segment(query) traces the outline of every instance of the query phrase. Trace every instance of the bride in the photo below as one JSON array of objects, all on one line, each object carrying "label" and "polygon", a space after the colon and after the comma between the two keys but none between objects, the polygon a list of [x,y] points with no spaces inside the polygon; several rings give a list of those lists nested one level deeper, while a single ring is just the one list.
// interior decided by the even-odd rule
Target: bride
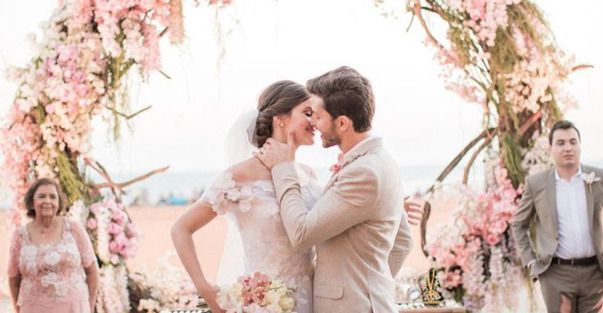
[{"label": "bride", "polygon": [[[175,223],[172,228],[172,237],[177,253],[200,295],[204,298],[213,312],[224,312],[216,302],[216,293],[220,290],[207,280],[197,258],[192,235],[221,213],[231,217],[241,237],[244,254],[245,274],[253,273],[257,271],[267,275],[271,279],[278,279],[284,282],[287,286],[296,288],[293,297],[295,301],[295,311],[299,313],[312,313],[313,309],[312,281],[314,253],[313,249],[295,250],[290,243],[281,220],[270,172],[257,158],[251,157],[251,150],[262,146],[268,138],[283,142],[287,141],[287,134],[293,132],[299,145],[312,145],[314,141],[314,128],[310,121],[312,114],[309,94],[303,86],[291,81],[279,81],[266,88],[259,98],[257,109],[247,116],[237,121],[229,137],[235,137],[243,135],[244,139],[232,142],[228,157],[247,156],[248,158],[232,166],[216,178],[203,194]],[[303,198],[307,208],[312,208],[321,193],[316,174],[309,167],[299,164],[297,168],[302,188]]]}]

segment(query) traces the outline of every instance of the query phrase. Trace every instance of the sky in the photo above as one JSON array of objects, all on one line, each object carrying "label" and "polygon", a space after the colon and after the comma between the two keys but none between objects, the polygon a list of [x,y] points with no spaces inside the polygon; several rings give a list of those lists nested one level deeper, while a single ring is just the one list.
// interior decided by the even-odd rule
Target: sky
[{"label": "sky", "polygon": [[[386,146],[401,166],[435,165],[444,167],[481,129],[481,109],[476,105],[466,103],[455,94],[445,89],[440,76],[440,67],[433,58],[433,50],[424,45],[424,31],[417,22],[406,32],[411,15],[399,9],[395,17],[384,17],[371,0],[269,0],[235,1],[231,7],[218,13],[204,5],[195,8],[192,1],[184,1],[186,41],[181,46],[172,46],[164,39],[161,45],[163,69],[172,79],[152,72],[148,82],[142,82],[133,75],[130,104],[139,109],[152,104],[152,109],[134,118],[118,144],[111,143],[104,121],[100,118],[94,122],[93,149],[91,155],[114,174],[139,173],[168,165],[173,172],[200,171],[221,171],[226,165],[223,149],[224,137],[240,113],[255,107],[261,90],[276,80],[290,79],[303,84],[306,80],[342,65],[352,66],[372,81],[376,100],[373,134],[383,137]],[[600,110],[603,99],[603,45],[598,34],[603,28],[603,20],[596,15],[603,10],[603,2],[581,0],[569,2],[564,1],[537,1],[550,23],[560,47],[569,54],[574,54],[579,63],[592,64],[594,68],[573,74],[567,88],[580,104],[580,108],[567,113],[566,117],[576,123],[582,134],[583,161],[603,167],[603,125]],[[24,65],[33,56],[25,40],[28,33],[40,33],[39,24],[47,19],[56,5],[55,1],[0,1],[0,71],[4,72],[8,65]],[[336,161],[337,149],[322,149],[317,138],[317,145],[300,148],[298,160],[316,168],[325,168]],[[4,116],[12,102],[17,86],[0,77],[0,116]],[[429,23],[437,30],[437,20],[430,18]]]}]

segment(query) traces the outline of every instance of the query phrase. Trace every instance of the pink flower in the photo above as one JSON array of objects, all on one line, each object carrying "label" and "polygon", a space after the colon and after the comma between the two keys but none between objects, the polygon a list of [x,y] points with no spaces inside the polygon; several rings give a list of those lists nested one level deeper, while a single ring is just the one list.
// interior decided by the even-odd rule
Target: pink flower
[{"label": "pink flower", "polygon": [[109,245],[109,249],[111,253],[117,253],[121,252],[121,248],[119,244],[115,241],[111,241]]},{"label": "pink flower", "polygon": [[92,230],[96,229],[97,227],[97,223],[96,219],[92,218],[89,218],[87,222],[87,227]]},{"label": "pink flower", "polygon": [[108,228],[108,233],[116,235],[120,234],[123,232],[123,228],[119,225],[115,223],[110,223],[109,227]]},{"label": "pink flower", "polygon": [[507,228],[507,224],[506,220],[498,220],[492,224],[490,228],[490,232],[495,235],[498,235],[503,233]]},{"label": "pink flower", "polygon": [[120,226],[123,226],[125,223],[126,216],[125,215],[123,212],[124,211],[113,211],[112,215],[111,216],[112,220]]},{"label": "pink flower", "polygon": [[99,203],[95,203],[90,206],[90,210],[94,215],[98,215],[99,211],[100,213],[100,208],[101,204]]},{"label": "pink flower", "polygon": [[126,234],[128,237],[129,238],[134,238],[138,237],[138,231],[134,225],[133,223],[130,223],[126,225],[125,230],[126,230]]},{"label": "pink flower", "polygon": [[341,154],[338,154],[338,159],[337,163],[332,165],[329,169],[330,172],[336,173],[340,171],[343,165],[343,154],[339,153]]},{"label": "pink flower", "polygon": [[493,246],[499,243],[501,239],[500,236],[492,234],[490,234],[486,237],[486,241],[489,245]]},{"label": "pink flower", "polygon": [[122,247],[124,247],[128,245],[130,241],[129,239],[122,234],[120,234],[115,238],[115,242],[116,242]]}]

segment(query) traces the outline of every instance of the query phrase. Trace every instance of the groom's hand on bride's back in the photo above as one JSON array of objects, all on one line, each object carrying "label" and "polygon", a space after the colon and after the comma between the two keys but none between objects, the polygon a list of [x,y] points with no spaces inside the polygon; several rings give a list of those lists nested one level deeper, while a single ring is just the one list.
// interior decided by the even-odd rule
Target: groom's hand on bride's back
[{"label": "groom's hand on bride's back", "polygon": [[275,166],[281,163],[294,162],[295,160],[295,153],[297,148],[297,144],[294,133],[292,132],[288,134],[287,143],[280,142],[272,138],[268,138],[265,144],[260,148],[258,152],[254,152],[254,156],[260,160],[267,168],[271,170]]}]

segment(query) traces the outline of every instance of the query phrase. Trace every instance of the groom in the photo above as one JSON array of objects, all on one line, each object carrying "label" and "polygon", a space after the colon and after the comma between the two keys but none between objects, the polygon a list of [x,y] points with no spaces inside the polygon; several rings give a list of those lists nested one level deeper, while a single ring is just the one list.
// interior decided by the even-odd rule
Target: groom
[{"label": "groom", "polygon": [[314,278],[314,313],[338,313],[359,312],[390,313],[397,312],[395,303],[393,278],[397,273],[412,247],[412,240],[401,194],[401,188],[397,165],[383,146],[381,138],[371,137],[370,132],[375,104],[370,82],[355,70],[348,67],[341,67],[308,81],[307,87],[312,96],[313,126],[321,132],[321,139],[325,148],[338,145],[344,155],[340,163],[334,167],[336,171],[326,186],[323,195],[309,212],[301,197],[300,186],[294,164],[295,139],[291,133],[286,144],[271,140],[255,155],[271,170],[277,198],[280,204],[282,220],[292,245],[301,249],[316,246],[317,261]]}]

